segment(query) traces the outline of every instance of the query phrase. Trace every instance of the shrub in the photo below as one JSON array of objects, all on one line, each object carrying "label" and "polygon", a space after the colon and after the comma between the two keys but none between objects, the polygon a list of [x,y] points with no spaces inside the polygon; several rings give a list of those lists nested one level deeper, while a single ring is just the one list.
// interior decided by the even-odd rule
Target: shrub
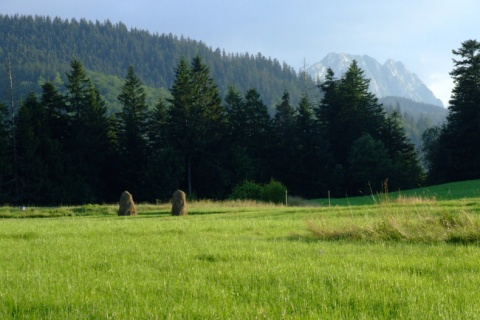
[{"label": "shrub", "polygon": [[263,187],[261,185],[249,180],[245,180],[242,184],[238,185],[232,190],[232,194],[229,197],[229,199],[234,200],[262,200],[262,191]]},{"label": "shrub", "polygon": [[285,202],[285,198],[286,188],[283,184],[273,179],[269,182],[269,183],[263,186],[262,195],[262,200],[266,202],[270,202],[279,204]]}]

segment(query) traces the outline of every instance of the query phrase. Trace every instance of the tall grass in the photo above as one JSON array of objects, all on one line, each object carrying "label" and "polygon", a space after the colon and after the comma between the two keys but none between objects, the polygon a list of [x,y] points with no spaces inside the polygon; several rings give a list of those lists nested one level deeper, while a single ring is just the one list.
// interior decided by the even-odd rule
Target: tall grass
[{"label": "tall grass", "polygon": [[[477,242],[449,241],[434,238],[415,240],[379,238],[362,241],[354,237],[324,238],[315,236],[310,226],[333,231],[362,229],[369,236],[370,229],[380,234],[381,230],[398,229],[399,234],[413,232],[415,226],[428,225],[427,216],[443,232],[478,224],[479,199],[423,202],[386,202],[368,206],[322,207],[293,207],[240,203],[195,202],[189,204],[189,217],[173,217],[169,215],[169,205],[138,205],[139,216],[133,217],[116,217],[115,206],[100,207],[99,215],[86,210],[75,215],[42,219],[0,219],[0,319],[322,319],[391,319],[395,318],[450,319],[479,319],[480,252]],[[32,210],[53,212],[53,208],[26,208]],[[15,208],[11,208],[13,215],[22,214]],[[58,208],[70,213],[74,209]]]}]

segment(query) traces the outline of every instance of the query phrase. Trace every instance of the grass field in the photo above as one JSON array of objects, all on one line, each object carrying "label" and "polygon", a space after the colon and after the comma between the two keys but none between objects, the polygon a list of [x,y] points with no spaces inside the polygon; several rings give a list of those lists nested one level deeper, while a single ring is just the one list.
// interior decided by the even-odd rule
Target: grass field
[{"label": "grass field", "polygon": [[0,208],[0,235],[0,319],[338,319],[480,319],[480,249],[480,200],[476,191],[458,183],[440,196],[439,191],[449,187],[439,186],[434,197],[417,192],[387,197],[373,204],[289,207],[240,202],[217,203],[204,201],[189,204],[189,217],[173,217],[169,215],[170,205],[138,205],[139,216],[133,217],[116,217],[116,206],[90,206],[51,208],[28,208],[24,211],[8,207]]}]

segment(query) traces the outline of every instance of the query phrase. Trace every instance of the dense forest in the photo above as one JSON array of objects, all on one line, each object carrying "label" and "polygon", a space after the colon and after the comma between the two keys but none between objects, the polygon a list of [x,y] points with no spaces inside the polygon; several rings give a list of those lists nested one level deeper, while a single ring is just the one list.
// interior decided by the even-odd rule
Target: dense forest
[{"label": "dense forest", "polygon": [[[113,24],[109,21],[65,20],[59,18],[0,15],[0,74],[6,75],[7,61],[11,62],[14,77],[17,81],[17,93],[20,97],[33,90],[38,92],[38,86],[46,80],[61,85],[65,80],[65,76],[72,58],[76,58],[81,61],[102,93],[110,107],[117,111],[119,107],[117,97],[120,83],[127,68],[133,64],[138,75],[147,87],[163,89],[162,95],[171,87],[175,76],[174,69],[180,58],[191,59],[199,55],[209,67],[218,84],[221,96],[225,95],[230,84],[244,91],[254,87],[258,90],[267,106],[272,107],[280,98],[284,89],[289,91],[294,101],[298,101],[305,85],[314,89],[314,82],[308,77],[296,73],[292,67],[275,59],[265,57],[261,54],[238,53],[232,54],[218,48],[213,49],[200,41],[168,34],[152,34],[146,31],[135,29],[129,29],[122,23]],[[158,95],[158,91],[151,94]]]},{"label": "dense forest", "polygon": [[[58,18],[23,16],[0,16],[0,76],[0,101],[9,100],[8,66],[11,65],[14,88],[14,99],[18,101],[32,91],[40,95],[40,86],[46,81],[52,82],[59,88],[60,92],[65,93],[65,75],[73,58],[82,61],[86,71],[106,102],[108,114],[120,111],[121,106],[117,98],[119,94],[126,68],[132,64],[143,82],[149,105],[154,105],[159,95],[167,97],[174,80],[174,69],[180,58],[191,59],[199,54],[209,67],[218,85],[221,97],[225,98],[229,84],[244,92],[251,88],[255,88],[268,108],[271,115],[275,113],[275,105],[279,102],[284,90],[288,91],[294,105],[299,102],[303,91],[307,90],[311,99],[318,103],[322,94],[317,85],[303,72],[297,72],[291,67],[274,59],[264,57],[259,53],[255,55],[247,53],[227,53],[219,48],[213,49],[202,42],[169,34],[152,34],[144,30],[129,29],[122,23],[113,24],[109,21],[65,20]],[[444,120],[445,113],[437,114],[440,109],[399,97],[386,97],[380,99],[389,113],[393,109],[402,114],[407,135],[419,150],[422,133],[428,125],[435,125]],[[418,112],[423,112],[422,120],[418,119]]]},{"label": "dense forest", "polygon": [[231,85],[224,100],[207,66],[199,55],[190,61],[181,58],[175,70],[175,78],[168,98],[160,97],[154,106],[147,105],[144,87],[133,66],[129,66],[118,99],[122,110],[108,116],[105,102],[78,59],[71,61],[64,85],[66,93],[62,94],[51,81],[41,85],[41,94],[30,93],[23,101],[17,113],[2,104],[1,161],[2,169],[1,194],[3,202],[40,204],[44,205],[107,202],[115,201],[122,190],[130,190],[139,201],[167,200],[174,189],[182,188],[192,197],[223,199],[229,196],[234,187],[249,181],[264,183],[278,181],[287,187],[292,194],[310,198],[323,196],[330,192],[333,196],[354,195],[364,192],[380,192],[388,187],[398,189],[414,187],[423,181],[423,173],[412,143],[406,138],[397,113],[388,116],[375,96],[368,92],[368,81],[354,61],[346,74],[337,79],[332,72],[321,87],[324,94],[320,103],[313,104],[306,91],[297,106],[293,106],[288,90],[284,91],[273,118],[255,87],[243,92]]},{"label": "dense forest", "polygon": [[[461,57],[452,73],[456,83],[446,123],[427,129],[423,135],[426,173],[420,163],[418,153],[406,133],[405,121],[396,106],[386,108],[368,90],[369,81],[354,60],[345,74],[336,76],[330,69],[324,82],[312,93],[309,80],[285,66],[277,71],[290,73],[299,96],[296,101],[285,81],[269,71],[265,73],[265,83],[283,81],[274,88],[282,91],[268,103],[259,88],[215,77],[215,63],[211,66],[200,52],[188,51],[194,56],[181,55],[181,49],[173,62],[171,85],[157,92],[154,100],[148,98],[148,87],[137,68],[147,65],[141,55],[127,57],[138,49],[121,47],[129,53],[105,49],[124,63],[124,70],[110,86],[115,88],[116,108],[112,109],[104,96],[113,94],[101,90],[97,80],[112,81],[96,70],[93,61],[100,63],[104,60],[88,57],[91,65],[86,69],[78,51],[69,59],[64,75],[47,73],[66,56],[47,52],[41,61],[38,47],[0,47],[5,75],[0,108],[0,203],[48,205],[116,202],[122,191],[129,190],[137,201],[167,200],[177,188],[185,190],[190,197],[225,199],[240,185],[276,181],[286,186],[291,194],[309,198],[331,196],[350,196],[410,188],[429,182],[479,178],[478,134],[468,135],[479,129],[478,116],[480,67],[477,41],[467,41],[455,54]],[[35,26],[36,21],[42,25],[77,26],[77,30],[99,30],[111,28],[122,30],[127,38],[136,32],[150,39],[153,44],[160,40],[176,37],[152,35],[142,31],[128,31],[120,24],[80,22],[56,19],[23,17],[0,17]],[[198,48],[204,48],[206,57],[219,53],[225,60],[249,61],[259,65],[281,65],[260,55],[227,55],[190,40],[176,39],[175,43],[196,43]],[[75,38],[72,42],[87,56],[90,48]],[[411,121],[428,127],[428,120],[420,118]],[[246,66],[231,71],[250,74]],[[34,52],[37,56],[29,60],[20,60]],[[121,33],[116,32],[118,44],[135,42],[119,41]],[[27,93],[18,89],[31,87]]]}]

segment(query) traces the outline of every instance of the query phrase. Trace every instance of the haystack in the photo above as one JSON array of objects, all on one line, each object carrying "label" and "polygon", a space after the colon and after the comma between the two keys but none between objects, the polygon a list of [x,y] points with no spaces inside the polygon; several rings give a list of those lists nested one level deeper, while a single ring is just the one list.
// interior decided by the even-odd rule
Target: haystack
[{"label": "haystack", "polygon": [[187,215],[187,211],[186,204],[187,206],[186,200],[186,196],[184,192],[180,190],[178,190],[173,193],[172,204],[172,209],[171,214],[176,216],[183,215]]},{"label": "haystack", "polygon": [[121,196],[120,198],[118,214],[120,216],[133,216],[137,214],[132,195],[127,191],[124,191]]}]

